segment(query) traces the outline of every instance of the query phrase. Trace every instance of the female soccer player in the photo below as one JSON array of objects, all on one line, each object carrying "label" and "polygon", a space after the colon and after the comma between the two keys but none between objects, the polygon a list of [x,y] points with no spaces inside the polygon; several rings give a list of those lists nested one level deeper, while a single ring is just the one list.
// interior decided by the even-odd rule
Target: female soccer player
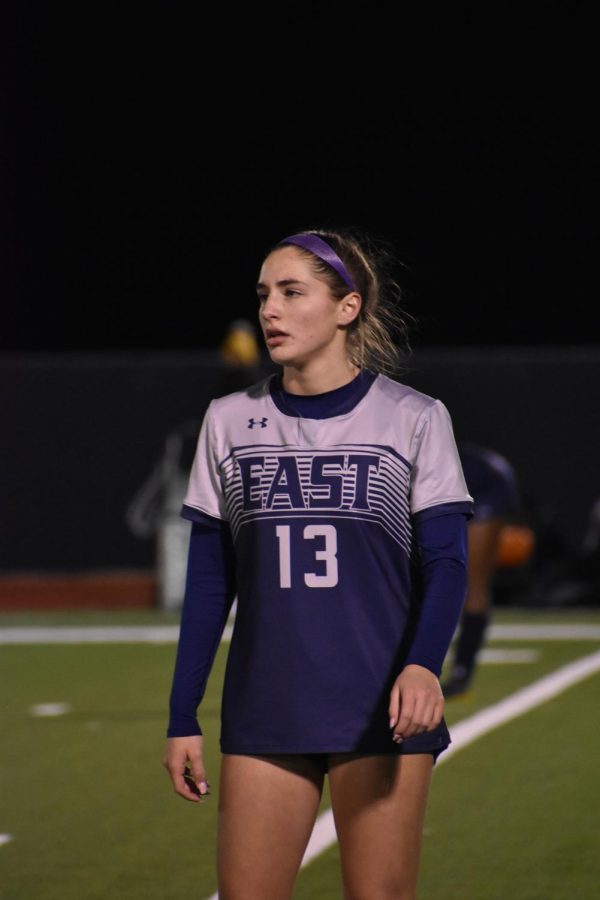
[{"label": "female soccer player", "polygon": [[354,900],[407,900],[415,895],[424,814],[433,763],[451,741],[443,718],[444,701],[438,678],[466,591],[466,521],[473,511],[455,444],[450,417],[443,403],[384,375],[398,361],[388,327],[386,293],[396,286],[385,278],[384,256],[371,241],[350,230],[302,232],[285,238],[265,255],[257,287],[260,325],[272,360],[283,368],[250,388],[212,401],[203,422],[182,512],[192,523],[188,570],[164,761],[178,795],[198,803],[208,791],[201,732],[195,715],[234,595],[239,599],[223,689],[217,862],[220,900],[276,900],[289,898],[317,813],[326,771],[339,843],[345,896]]}]

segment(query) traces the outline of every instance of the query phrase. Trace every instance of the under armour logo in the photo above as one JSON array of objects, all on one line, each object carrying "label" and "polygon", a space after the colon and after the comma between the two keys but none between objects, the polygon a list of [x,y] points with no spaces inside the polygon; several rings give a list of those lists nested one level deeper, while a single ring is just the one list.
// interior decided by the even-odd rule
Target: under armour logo
[{"label": "under armour logo", "polygon": [[248,423],[248,428],[252,428],[256,425],[260,425],[261,428],[265,428],[267,425],[268,417],[264,417],[258,421],[253,418],[249,418]]}]

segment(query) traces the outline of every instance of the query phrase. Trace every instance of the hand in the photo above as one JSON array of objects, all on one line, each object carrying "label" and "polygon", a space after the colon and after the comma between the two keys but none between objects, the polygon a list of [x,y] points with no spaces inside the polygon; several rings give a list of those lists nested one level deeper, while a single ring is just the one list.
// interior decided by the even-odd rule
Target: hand
[{"label": "hand", "polygon": [[210,793],[203,762],[203,738],[200,734],[186,737],[177,737],[167,739],[166,751],[163,760],[163,764],[169,773],[175,792],[185,799],[194,802],[202,802]]},{"label": "hand", "polygon": [[393,740],[399,742],[411,736],[435,729],[441,721],[444,709],[444,699],[439,681],[435,674],[423,666],[412,664],[405,667],[395,681],[391,691],[389,707],[390,727],[393,731]]}]

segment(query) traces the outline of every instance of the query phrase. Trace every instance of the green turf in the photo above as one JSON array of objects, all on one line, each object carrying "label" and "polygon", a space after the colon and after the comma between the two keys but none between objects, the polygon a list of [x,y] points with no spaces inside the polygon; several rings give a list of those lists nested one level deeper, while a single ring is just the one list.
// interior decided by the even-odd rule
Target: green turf
[{"label": "green turf", "polygon": [[[576,641],[578,642],[561,641],[541,642],[527,641],[526,647],[540,652],[536,662],[532,664],[528,663],[504,665],[483,665],[479,667],[470,689],[466,695],[449,699],[446,703],[445,716],[449,725],[456,721],[466,718],[481,708],[500,701],[504,697],[526,685],[528,681],[540,678],[577,657],[583,656],[599,648],[599,642]],[[493,643],[495,649],[505,649],[525,646],[521,643],[512,645],[505,641]]]},{"label": "green turf", "polygon": [[581,623],[600,624],[600,611],[596,608],[591,607],[539,608],[515,607],[502,607],[494,610],[492,621],[501,624],[560,624]]},{"label": "green turf", "polygon": [[433,900],[503,900],[510,896],[524,900],[588,900],[597,895],[600,776],[597,762],[600,757],[600,730],[593,724],[593,711],[597,706],[600,677],[596,675],[529,713],[480,739],[471,747],[461,752],[436,774],[427,821],[420,896]]},{"label": "green turf", "polygon": [[[6,646],[0,652],[2,698],[0,833],[11,833],[15,840],[0,848],[0,899],[5,900],[111,900],[115,898],[162,900],[191,896],[206,899],[215,888],[214,865],[216,793],[202,806],[187,804],[173,793],[160,761],[163,753],[167,698],[174,658],[174,645],[118,645]],[[593,724],[599,680],[597,675],[522,717],[488,734],[436,770],[428,815],[420,894],[423,900],[489,900],[509,896],[525,900],[563,900],[596,896],[593,840],[600,830],[597,812],[599,735]],[[462,719],[563,664],[597,649],[598,642],[527,642],[542,654],[535,664],[481,666],[470,698],[447,704],[448,723]],[[219,700],[226,648],[220,648],[202,710],[209,778],[215,789],[218,783]],[[337,851],[333,846],[300,874],[294,898],[340,898]],[[32,704],[60,701],[71,703],[73,712],[57,718],[32,718],[28,711]],[[112,615],[101,624],[121,624],[121,615]],[[493,646],[525,646],[503,642]]]},{"label": "green turf", "polygon": [[[499,900],[511,896],[519,900],[590,900],[596,894],[595,847],[600,829],[600,814],[589,798],[600,794],[600,781],[596,762],[600,754],[600,732],[592,721],[600,684],[599,675],[580,683],[553,700],[479,739],[435,771],[426,825],[419,897],[423,900]],[[598,649],[598,643],[560,643],[535,644],[541,655],[536,665],[482,666],[469,700],[447,703],[447,722],[460,720],[565,664]],[[300,874],[294,900],[341,898],[338,847],[332,847]]]},{"label": "green turf", "polygon": [[[164,743],[167,691],[173,663],[174,646],[105,645],[72,647],[7,647],[2,653],[2,684],[11,684],[11,705],[4,718],[3,750],[4,802],[0,830],[15,835],[14,842],[1,848],[6,874],[0,881],[6,898],[98,898],[179,898],[194,884],[202,897],[213,884],[215,816],[215,797],[201,807],[184,802],[171,791],[167,775],[160,764]],[[72,714],[58,718],[32,719],[27,712],[30,704],[63,700],[72,704]],[[217,691],[210,691],[203,712],[203,723],[209,734],[217,734]],[[212,783],[217,783],[218,755],[215,741],[208,741],[206,760]],[[222,653],[214,672],[217,681],[222,667]]]}]

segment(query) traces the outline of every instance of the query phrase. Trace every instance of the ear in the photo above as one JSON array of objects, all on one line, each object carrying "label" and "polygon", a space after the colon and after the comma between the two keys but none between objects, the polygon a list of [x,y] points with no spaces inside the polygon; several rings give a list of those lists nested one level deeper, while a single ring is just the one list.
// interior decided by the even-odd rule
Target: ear
[{"label": "ear", "polygon": [[346,295],[339,301],[338,310],[338,321],[340,325],[346,326],[356,319],[359,313],[361,307],[362,301],[361,295],[357,292],[351,292]]}]

